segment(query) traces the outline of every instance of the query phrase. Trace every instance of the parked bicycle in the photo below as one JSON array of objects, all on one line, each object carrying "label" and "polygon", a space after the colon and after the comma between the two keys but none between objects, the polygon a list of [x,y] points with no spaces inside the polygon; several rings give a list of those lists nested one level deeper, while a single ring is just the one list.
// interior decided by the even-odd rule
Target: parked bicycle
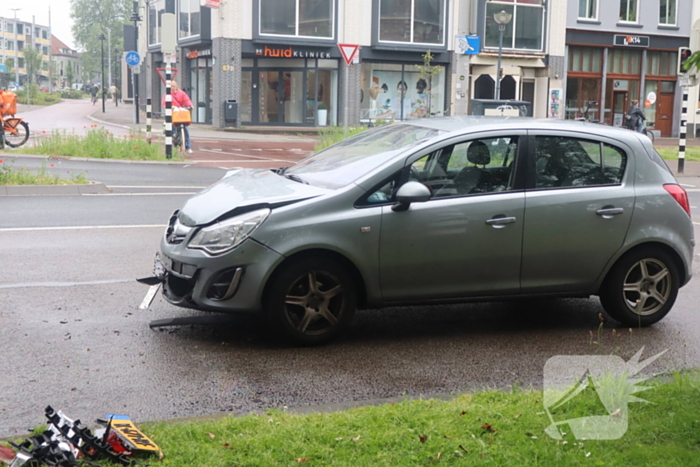
[{"label": "parked bicycle", "polygon": [[590,119],[589,114],[591,107],[597,107],[599,101],[587,101],[586,109],[582,111],[579,110],[581,117],[575,118],[575,121],[583,121],[593,123],[601,123],[599,119]]},{"label": "parked bicycle", "polygon": [[17,98],[15,93],[10,91],[0,91],[0,119],[2,123],[2,136],[4,144],[14,148],[19,147],[26,143],[29,137],[29,124],[21,118],[15,116],[16,112],[16,106]]}]

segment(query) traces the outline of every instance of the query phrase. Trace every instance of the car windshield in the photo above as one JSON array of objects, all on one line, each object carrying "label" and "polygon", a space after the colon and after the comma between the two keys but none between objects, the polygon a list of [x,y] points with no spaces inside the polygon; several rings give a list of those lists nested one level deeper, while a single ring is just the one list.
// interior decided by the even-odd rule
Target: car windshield
[{"label": "car windshield", "polygon": [[408,124],[389,124],[353,136],[297,163],[284,171],[285,176],[293,175],[311,185],[332,189],[338,189],[355,181],[407,149],[444,132],[445,131]]}]

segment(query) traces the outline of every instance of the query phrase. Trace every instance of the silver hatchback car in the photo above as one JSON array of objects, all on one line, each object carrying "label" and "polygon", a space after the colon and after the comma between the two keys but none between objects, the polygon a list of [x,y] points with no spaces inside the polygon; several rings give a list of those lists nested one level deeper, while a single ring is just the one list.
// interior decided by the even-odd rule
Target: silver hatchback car
[{"label": "silver hatchback car", "polygon": [[598,294],[606,311],[616,320],[628,326],[650,326],[670,312],[680,288],[691,280],[694,234],[687,195],[646,137],[634,132],[592,124],[546,120],[454,117],[422,119],[381,126],[343,141],[292,166],[276,170],[237,170],[189,200],[171,219],[162,240],[157,269],[165,298],[173,305],[217,312],[265,313],[270,323],[294,341],[310,344],[328,340],[348,326],[356,309],[412,304],[428,304],[522,297],[585,297]]}]

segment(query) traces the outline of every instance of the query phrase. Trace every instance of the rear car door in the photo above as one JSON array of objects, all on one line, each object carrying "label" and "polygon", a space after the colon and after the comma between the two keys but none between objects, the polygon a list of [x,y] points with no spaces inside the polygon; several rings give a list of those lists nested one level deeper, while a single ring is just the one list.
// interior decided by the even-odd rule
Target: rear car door
[{"label": "rear car door", "polygon": [[531,131],[529,137],[529,152],[527,186],[525,202],[526,211],[523,236],[523,257],[521,278],[522,292],[527,293],[570,292],[585,291],[596,281],[607,263],[623,243],[631,220],[634,203],[634,160],[628,147],[619,142],[589,135],[567,132]]},{"label": "rear car door", "polygon": [[526,131],[511,131],[507,134],[476,137],[450,143],[426,156],[414,161],[409,158],[406,178],[419,181],[430,188],[433,197],[428,201],[413,203],[405,212],[394,212],[389,204],[383,207],[380,241],[380,269],[382,293],[385,302],[394,302],[517,293],[520,287],[519,281],[524,207],[523,181],[518,182],[516,156],[524,147]]}]

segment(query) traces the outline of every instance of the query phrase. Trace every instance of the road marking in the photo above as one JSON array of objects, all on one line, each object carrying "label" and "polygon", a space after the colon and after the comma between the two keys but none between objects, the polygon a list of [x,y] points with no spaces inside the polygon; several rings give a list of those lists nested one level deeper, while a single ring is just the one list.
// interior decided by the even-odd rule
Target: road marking
[{"label": "road marking", "polygon": [[98,281],[76,282],[60,282],[26,283],[10,284],[0,285],[0,289],[18,288],[41,287],[64,287],[86,285],[97,285],[121,283],[134,282],[134,279],[122,279],[120,280],[104,280]]},{"label": "road marking", "polygon": [[148,309],[152,302],[157,292],[161,285],[161,283],[150,286],[142,302],[139,306],[139,309],[143,310]]},{"label": "road marking", "polygon": [[92,196],[96,197],[103,196],[107,197],[112,196],[162,196],[185,195],[193,195],[198,193],[194,191],[192,192],[175,192],[153,193],[104,193],[84,194],[80,196]]},{"label": "road marking", "polygon": [[[204,149],[201,151],[211,152],[219,154],[223,154],[234,155],[239,157],[243,156],[244,157],[248,157],[258,159],[265,161],[272,161],[291,162],[295,162],[297,161],[292,161],[280,159],[275,159],[259,156],[248,155],[238,154],[234,154],[226,152],[220,151],[222,152],[209,150],[208,149]],[[199,162],[203,162],[201,161],[196,161]]]},{"label": "road marking", "polygon": [[0,229],[0,232],[12,232],[35,231],[50,231],[73,230],[89,230],[112,229],[125,229],[148,228],[164,228],[168,226],[164,225],[158,224],[156,225],[125,225],[103,226],[73,226],[51,227],[36,227],[14,228],[4,228]]},{"label": "road marking", "polygon": [[679,184],[683,187],[697,188],[696,187],[695,185],[683,184]]},{"label": "road marking", "polygon": [[125,186],[109,185],[109,188],[123,188],[154,189],[203,189],[207,186]]},{"label": "road marking", "polygon": [[251,148],[248,150],[257,151],[262,151],[262,149],[258,148]]},{"label": "road marking", "polygon": [[700,189],[686,189],[686,192],[700,192]]}]

